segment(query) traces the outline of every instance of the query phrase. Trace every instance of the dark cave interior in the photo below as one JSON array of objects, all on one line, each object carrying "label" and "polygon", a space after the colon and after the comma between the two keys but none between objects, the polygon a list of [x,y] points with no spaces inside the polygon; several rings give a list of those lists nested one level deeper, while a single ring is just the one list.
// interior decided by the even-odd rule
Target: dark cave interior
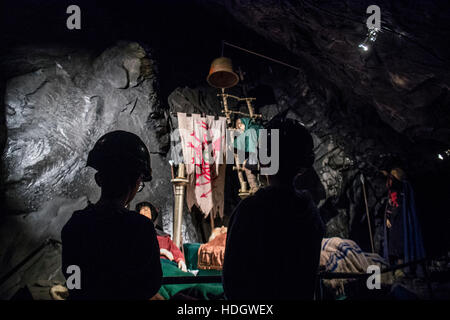
[{"label": "dark cave interior", "polygon": [[[370,249],[360,178],[361,172],[366,178],[369,211],[373,220],[376,249],[380,252],[383,206],[386,197],[385,178],[379,171],[400,167],[404,169],[414,189],[427,257],[436,257],[448,254],[450,247],[450,226],[448,193],[450,189],[450,156],[439,159],[438,155],[450,148],[450,97],[449,90],[450,49],[446,40],[450,27],[450,5],[445,1],[377,1],[382,10],[382,24],[392,31],[381,32],[372,50],[366,53],[357,48],[366,35],[365,10],[371,1],[253,1],[220,0],[96,2],[90,1],[18,1],[1,3],[1,102],[0,145],[2,150],[0,240],[0,275],[11,269],[48,237],[59,239],[61,229],[73,211],[85,206],[86,200],[95,201],[99,194],[90,170],[84,167],[87,153],[99,135],[117,128],[133,131],[142,137],[150,149],[155,181],[133,201],[132,207],[141,200],[152,200],[162,213],[160,223],[168,233],[172,230],[173,195],[170,180],[170,136],[174,112],[202,112],[212,115],[221,115],[221,106],[214,89],[207,85],[206,77],[211,61],[222,53],[233,60],[234,67],[244,70],[244,80],[229,91],[242,97],[247,89],[249,95],[256,97],[255,109],[267,119],[289,108],[288,117],[300,120],[313,135],[316,155],[315,169],[320,181],[317,191],[328,236],[354,240],[365,252]],[[182,236],[185,242],[206,242],[210,231],[200,215],[186,214]],[[225,222],[239,201],[236,190],[239,183],[235,174],[227,174],[225,189]],[[66,8],[75,3],[80,6],[82,14],[82,30],[68,30]],[[222,44],[223,40],[283,61],[300,69],[295,70]],[[34,269],[27,275],[22,274],[16,285],[1,290],[0,295],[9,298],[17,287],[42,276]],[[123,66],[123,61],[140,60],[137,76]],[[53,252],[44,264],[52,270],[59,267]],[[142,64],[144,58],[150,70],[144,75]],[[246,108],[241,104],[230,104],[233,109]]]}]

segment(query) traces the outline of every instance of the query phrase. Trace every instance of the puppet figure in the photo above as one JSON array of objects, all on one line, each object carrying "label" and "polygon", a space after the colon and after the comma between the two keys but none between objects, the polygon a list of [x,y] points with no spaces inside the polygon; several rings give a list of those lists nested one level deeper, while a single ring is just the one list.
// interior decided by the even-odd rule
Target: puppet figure
[{"label": "puppet figure", "polygon": [[383,174],[387,176],[386,186],[388,190],[388,202],[386,206],[384,221],[384,258],[394,264],[401,264],[419,260],[424,258],[425,254],[419,222],[417,217],[413,190],[410,184],[406,179],[406,173],[400,168],[393,168],[390,173],[383,171]]},{"label": "puppet figure", "polygon": [[152,220],[155,225],[156,234],[160,250],[160,258],[169,260],[175,262],[180,270],[187,272],[187,267],[185,261],[184,255],[171,239],[169,234],[165,233],[160,226],[156,224],[156,220],[158,217],[158,211],[151,203],[147,202],[142,202],[136,205],[136,212],[141,214]]},{"label": "puppet figure", "polygon": [[243,166],[250,189],[251,194],[255,193],[259,188],[259,184],[256,175],[251,171],[257,168],[257,151],[258,143],[259,131],[262,127],[249,118],[241,118],[236,121],[236,129],[240,131],[241,135],[236,138],[234,143],[234,147],[238,150],[238,156],[240,151],[245,151],[245,160],[243,161],[239,158],[239,162],[243,162]]}]

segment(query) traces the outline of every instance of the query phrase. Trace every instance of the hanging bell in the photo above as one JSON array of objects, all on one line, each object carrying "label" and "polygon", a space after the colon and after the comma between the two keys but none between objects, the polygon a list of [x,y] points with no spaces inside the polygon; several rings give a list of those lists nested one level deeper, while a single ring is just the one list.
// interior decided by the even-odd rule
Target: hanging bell
[{"label": "hanging bell", "polygon": [[207,82],[212,86],[216,88],[229,88],[235,86],[239,82],[239,78],[237,74],[233,70],[231,59],[224,57],[220,57],[213,60],[210,68],[209,73],[207,77]]}]

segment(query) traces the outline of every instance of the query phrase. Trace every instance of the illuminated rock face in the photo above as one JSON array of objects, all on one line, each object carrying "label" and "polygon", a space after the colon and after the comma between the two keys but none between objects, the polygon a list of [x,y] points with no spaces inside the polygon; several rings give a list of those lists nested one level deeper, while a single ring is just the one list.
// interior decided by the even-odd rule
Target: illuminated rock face
[{"label": "illuminated rock face", "polygon": [[98,196],[98,189],[92,179],[94,171],[85,167],[87,155],[97,139],[108,131],[121,129],[133,132],[140,135],[155,155],[167,149],[168,136],[160,134],[165,124],[164,119],[155,119],[151,116],[160,104],[154,88],[155,75],[144,50],[136,43],[122,43],[107,49],[97,57],[93,57],[91,52],[73,49],[55,48],[31,49],[25,52],[18,52],[14,58],[24,59],[30,64],[29,72],[10,78],[7,83],[5,92],[6,120],[8,135],[4,156],[7,209],[12,212],[28,212],[37,210],[42,204],[56,197],[78,198],[85,195],[93,202]]},{"label": "illuminated rock face", "polygon": [[[5,219],[1,226],[0,246],[2,253],[0,260],[2,274],[11,268],[49,237],[59,239],[61,228],[74,211],[85,207],[88,200],[94,202],[98,200],[99,190],[93,178],[95,170],[85,166],[88,153],[98,138],[107,132],[115,130],[131,131],[139,135],[150,149],[153,171],[153,179],[131,204],[132,210],[137,202],[145,200],[153,202],[161,211],[162,222],[168,231],[172,230],[169,216],[172,212],[172,190],[170,168],[165,155],[169,145],[166,123],[155,86],[157,79],[153,65],[153,61],[139,44],[132,42],[120,42],[98,53],[88,49],[67,48],[59,46],[47,47],[20,47],[11,51],[2,62],[2,69],[12,75],[7,79],[4,99],[7,139],[2,158],[4,191],[4,201],[2,215]],[[185,224],[185,241],[195,241],[194,235]]]}]

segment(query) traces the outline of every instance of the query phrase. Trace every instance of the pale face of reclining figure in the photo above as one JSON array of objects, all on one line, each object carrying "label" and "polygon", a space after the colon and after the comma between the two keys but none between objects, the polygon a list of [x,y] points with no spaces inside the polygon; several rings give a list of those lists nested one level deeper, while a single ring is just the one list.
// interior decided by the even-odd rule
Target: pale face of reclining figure
[{"label": "pale face of reclining figure", "polygon": [[[151,210],[148,206],[143,206],[140,210],[139,212],[140,214],[145,216],[153,221],[152,219],[152,215]],[[161,250],[160,248],[160,255],[162,255],[164,256],[171,261],[175,260],[174,259],[174,257],[172,253],[166,249],[162,248]],[[187,267],[184,261],[180,260],[178,263],[178,266],[182,271],[187,272]]]},{"label": "pale face of reclining figure", "polygon": [[149,207],[145,206],[141,208],[139,213],[142,215],[146,216],[147,218],[152,219],[151,209]]}]

